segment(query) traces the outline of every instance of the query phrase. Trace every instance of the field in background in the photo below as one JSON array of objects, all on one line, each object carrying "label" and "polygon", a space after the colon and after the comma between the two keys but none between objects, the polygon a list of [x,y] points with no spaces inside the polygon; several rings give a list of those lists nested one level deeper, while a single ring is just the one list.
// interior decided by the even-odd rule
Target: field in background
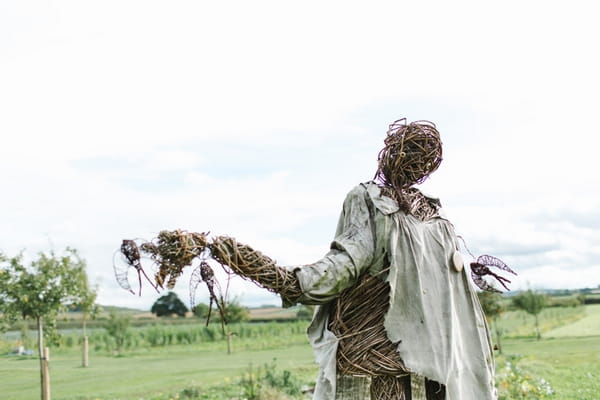
[{"label": "field in background", "polygon": [[[160,317],[160,318],[148,311],[110,306],[103,306],[99,315],[93,320],[87,319],[86,324],[89,329],[104,328],[109,316],[109,312],[113,311],[120,315],[129,316],[131,326],[136,327],[159,324],[164,325],[194,325],[205,323],[205,319],[195,317],[190,311],[184,318],[176,316],[170,317]],[[274,306],[267,306],[249,309],[250,322],[289,321],[293,321],[298,319],[296,314],[304,307],[299,305],[289,308],[285,308]],[[62,330],[77,330],[82,328],[82,313],[76,311],[64,314],[57,320],[58,328]],[[26,324],[29,330],[36,330],[35,321],[29,320],[25,322],[21,321],[9,329],[12,332],[18,331],[22,329],[22,325]]]},{"label": "field in background", "polygon": [[[543,339],[539,341],[532,339],[507,339],[504,344],[504,353],[521,357],[518,363],[525,373],[547,380],[555,393],[552,397],[543,397],[554,400],[600,400],[600,335],[585,337],[566,337]],[[499,357],[498,361],[502,361],[506,357]]]},{"label": "field in background", "polygon": [[[306,343],[281,346],[275,348],[259,350],[234,350],[233,355],[226,355],[226,345],[222,342],[206,346],[173,346],[134,351],[119,358],[105,354],[95,354],[91,356],[89,368],[81,368],[79,353],[72,351],[51,355],[50,369],[53,400],[90,400],[94,399],[129,400],[163,396],[166,400],[170,394],[178,393],[187,388],[194,388],[200,391],[227,383],[237,382],[250,366],[256,368],[275,361],[278,368],[290,370],[297,375],[308,377],[316,373],[312,352]],[[0,358],[0,391],[2,400],[25,400],[39,398],[39,361],[32,358],[22,359],[14,358]]]},{"label": "field in background", "polygon": [[[53,400],[125,400],[214,399],[222,399],[223,388],[229,388],[228,398],[241,398],[245,396],[242,378],[251,367],[256,369],[276,359],[277,369],[286,371],[309,385],[316,375],[317,368],[304,333],[307,323],[301,321],[281,323],[243,324],[231,329],[240,333],[233,339],[233,355],[226,355],[226,343],[217,332],[212,341],[199,336],[205,327],[202,321],[189,319],[192,323],[170,325],[162,321],[152,321],[159,324],[132,329],[130,343],[120,356],[114,355],[109,344],[98,343],[103,332],[100,328],[91,339],[90,368],[81,368],[78,346],[78,332],[68,334],[73,345],[52,349],[50,363]],[[523,374],[545,378],[556,393],[548,399],[565,400],[600,400],[600,305],[588,305],[584,307],[554,308],[545,309],[540,318],[543,340],[535,340],[533,317],[521,312],[513,311],[505,313],[499,321],[499,327],[505,337],[503,342],[504,356],[497,358],[502,369],[506,360],[517,359]],[[2,399],[25,400],[39,397],[39,361],[34,357],[2,356],[0,358],[0,391]],[[193,336],[194,331],[199,338],[191,344],[181,344],[176,341]],[[0,350],[13,346],[15,341],[4,341],[0,346]],[[154,345],[147,341],[152,332],[156,336]],[[197,397],[185,397],[185,393],[197,393]]]},{"label": "field in background", "polygon": [[[542,332],[548,332],[560,327],[574,323],[584,318],[589,314],[594,314],[600,305],[590,305],[588,306],[566,307],[556,307],[546,308],[542,310],[538,317],[540,328]],[[498,320],[498,324],[505,337],[535,337],[535,321],[533,316],[521,310],[514,311],[508,311],[502,314]]]},{"label": "field in background", "polygon": [[585,316],[571,324],[564,325],[551,330],[544,335],[547,337],[571,337],[600,335],[600,304],[593,304],[595,305],[590,305],[585,308]]}]

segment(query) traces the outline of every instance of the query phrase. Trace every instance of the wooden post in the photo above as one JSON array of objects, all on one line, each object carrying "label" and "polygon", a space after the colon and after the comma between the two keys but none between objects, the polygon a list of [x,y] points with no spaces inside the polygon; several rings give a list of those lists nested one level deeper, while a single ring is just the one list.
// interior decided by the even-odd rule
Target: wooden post
[{"label": "wooden post", "polygon": [[50,384],[49,367],[48,369],[49,357],[49,348],[45,347],[43,352],[42,365],[42,400],[51,400]]},{"label": "wooden post", "polygon": [[88,367],[89,364],[88,359],[88,345],[89,347],[88,340],[88,336],[83,336],[82,349],[82,367]]},{"label": "wooden post", "polygon": [[41,400],[50,400],[50,382],[48,366],[49,351],[47,347],[43,347],[43,324],[42,319],[39,315],[37,318],[38,334],[38,351],[40,362],[41,393]]},{"label": "wooden post", "polygon": [[497,324],[496,317],[494,317],[492,321],[495,332],[496,333],[497,345],[499,353],[499,354],[503,354],[502,351],[501,338],[501,334]]},{"label": "wooden post", "polygon": [[227,344],[227,353],[228,355],[232,354],[232,347],[231,345],[232,333],[228,331],[226,334]]}]

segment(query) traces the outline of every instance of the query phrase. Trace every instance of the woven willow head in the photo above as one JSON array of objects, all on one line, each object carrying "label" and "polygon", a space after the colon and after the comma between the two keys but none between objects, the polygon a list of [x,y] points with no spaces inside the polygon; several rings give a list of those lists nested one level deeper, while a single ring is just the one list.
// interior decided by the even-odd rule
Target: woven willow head
[{"label": "woven willow head", "polygon": [[439,133],[433,123],[426,121],[417,121],[407,124],[405,119],[400,119],[390,125],[384,142],[385,146],[378,155],[378,168],[375,178],[379,179],[384,185],[397,190],[401,190],[422,182],[433,172],[437,169],[442,160],[442,145]]}]

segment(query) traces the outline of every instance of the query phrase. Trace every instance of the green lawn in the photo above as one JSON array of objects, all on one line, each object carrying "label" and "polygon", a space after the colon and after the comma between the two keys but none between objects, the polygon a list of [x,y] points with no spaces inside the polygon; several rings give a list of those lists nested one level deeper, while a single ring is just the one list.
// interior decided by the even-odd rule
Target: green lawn
[{"label": "green lawn", "polygon": [[[539,315],[539,325],[542,335],[555,329],[572,324],[586,317],[594,306],[581,306],[577,307],[557,307],[545,308]],[[533,316],[521,310],[509,311],[502,314],[498,321],[498,325],[503,333],[504,337],[520,338],[535,337],[535,320]],[[596,334],[600,334],[599,330]]]},{"label": "green lawn", "polygon": [[[517,363],[528,373],[548,381],[556,393],[550,398],[558,400],[600,400],[600,305],[588,305],[584,307],[569,308],[546,308],[540,315],[540,327],[543,339],[539,341],[535,340],[535,330],[533,317],[521,311],[506,312],[499,321],[500,330],[504,332],[503,349],[505,355],[516,355],[524,357]],[[501,365],[505,357],[498,357]]]},{"label": "green lawn", "polygon": [[[219,349],[210,350],[192,346],[173,346],[121,357],[91,355],[90,367],[81,369],[79,355],[73,352],[50,357],[52,400],[95,399],[119,399],[128,400],[159,396],[161,394],[176,393],[187,387],[199,387],[204,388],[237,380],[251,366],[260,367],[276,359],[277,368],[290,370],[299,375],[316,375],[316,367],[310,347],[306,344],[294,345],[284,348],[259,351],[241,351],[228,356],[225,352],[224,345]],[[39,361],[35,359],[19,359],[12,357],[1,357],[0,362],[0,391],[2,400],[25,400],[39,398]]]},{"label": "green lawn", "polygon": [[[52,351],[50,363],[52,400],[161,400],[178,399],[177,394],[188,388],[193,388],[206,395],[201,399],[213,399],[213,393],[222,393],[225,386],[232,388],[231,397],[240,397],[239,379],[252,367],[256,369],[276,360],[277,370],[287,370],[304,382],[310,383],[316,375],[317,369],[310,347],[303,333],[281,328],[278,334],[273,327],[266,325],[260,337],[234,338],[234,354],[227,355],[224,341],[197,344],[148,347],[133,347],[120,357],[111,356],[106,350],[91,351],[89,368],[80,368],[80,356],[76,346]],[[526,374],[547,380],[556,393],[548,399],[563,400],[600,400],[600,305],[591,305],[580,309],[545,310],[542,338],[539,342],[531,337],[532,325],[523,326],[524,319],[530,322],[531,316],[515,313],[503,316],[501,323],[510,334],[503,342],[504,357],[497,357],[500,365],[511,355],[520,355],[519,365]],[[39,363],[37,359],[4,356],[0,357],[0,399],[5,400],[26,400],[39,398]]]},{"label": "green lawn", "polygon": [[584,317],[574,323],[562,326],[551,330],[543,335],[546,337],[566,337],[587,336],[600,335],[600,304],[596,304],[592,305],[589,305],[585,307],[586,312]]},{"label": "green lawn", "polygon": [[538,377],[542,377],[549,382],[556,394],[551,399],[560,400],[600,400],[600,336],[584,337],[567,337],[544,339],[538,341],[534,339],[509,339],[504,342],[504,354],[518,354],[523,355],[520,365],[529,372]]}]

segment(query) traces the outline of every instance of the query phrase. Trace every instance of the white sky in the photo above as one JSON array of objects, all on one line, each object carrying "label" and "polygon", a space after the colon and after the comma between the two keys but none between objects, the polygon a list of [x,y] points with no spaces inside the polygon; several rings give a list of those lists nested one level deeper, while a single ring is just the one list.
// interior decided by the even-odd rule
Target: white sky
[{"label": "white sky", "polygon": [[[512,288],[571,288],[600,286],[600,189],[597,163],[600,132],[595,120],[600,104],[600,57],[596,47],[600,31],[593,1],[419,2],[411,5],[398,2],[258,1],[4,1],[0,2],[0,250],[9,255],[76,247],[88,262],[91,281],[99,286],[99,303],[147,308],[159,297],[147,287],[140,299],[120,289],[112,275],[112,256],[123,238],[152,238],[162,229],[182,229],[231,235],[287,265],[314,262],[327,251],[345,194],[357,183],[372,179],[387,125],[398,118],[429,119],[437,124],[444,142],[444,163],[422,189],[441,198],[458,232],[465,237],[472,253],[497,255],[520,273]],[[246,305],[277,304],[278,298],[237,279],[231,289]],[[183,300],[189,296],[185,277],[176,288]],[[201,287],[197,301],[207,299]]]}]

